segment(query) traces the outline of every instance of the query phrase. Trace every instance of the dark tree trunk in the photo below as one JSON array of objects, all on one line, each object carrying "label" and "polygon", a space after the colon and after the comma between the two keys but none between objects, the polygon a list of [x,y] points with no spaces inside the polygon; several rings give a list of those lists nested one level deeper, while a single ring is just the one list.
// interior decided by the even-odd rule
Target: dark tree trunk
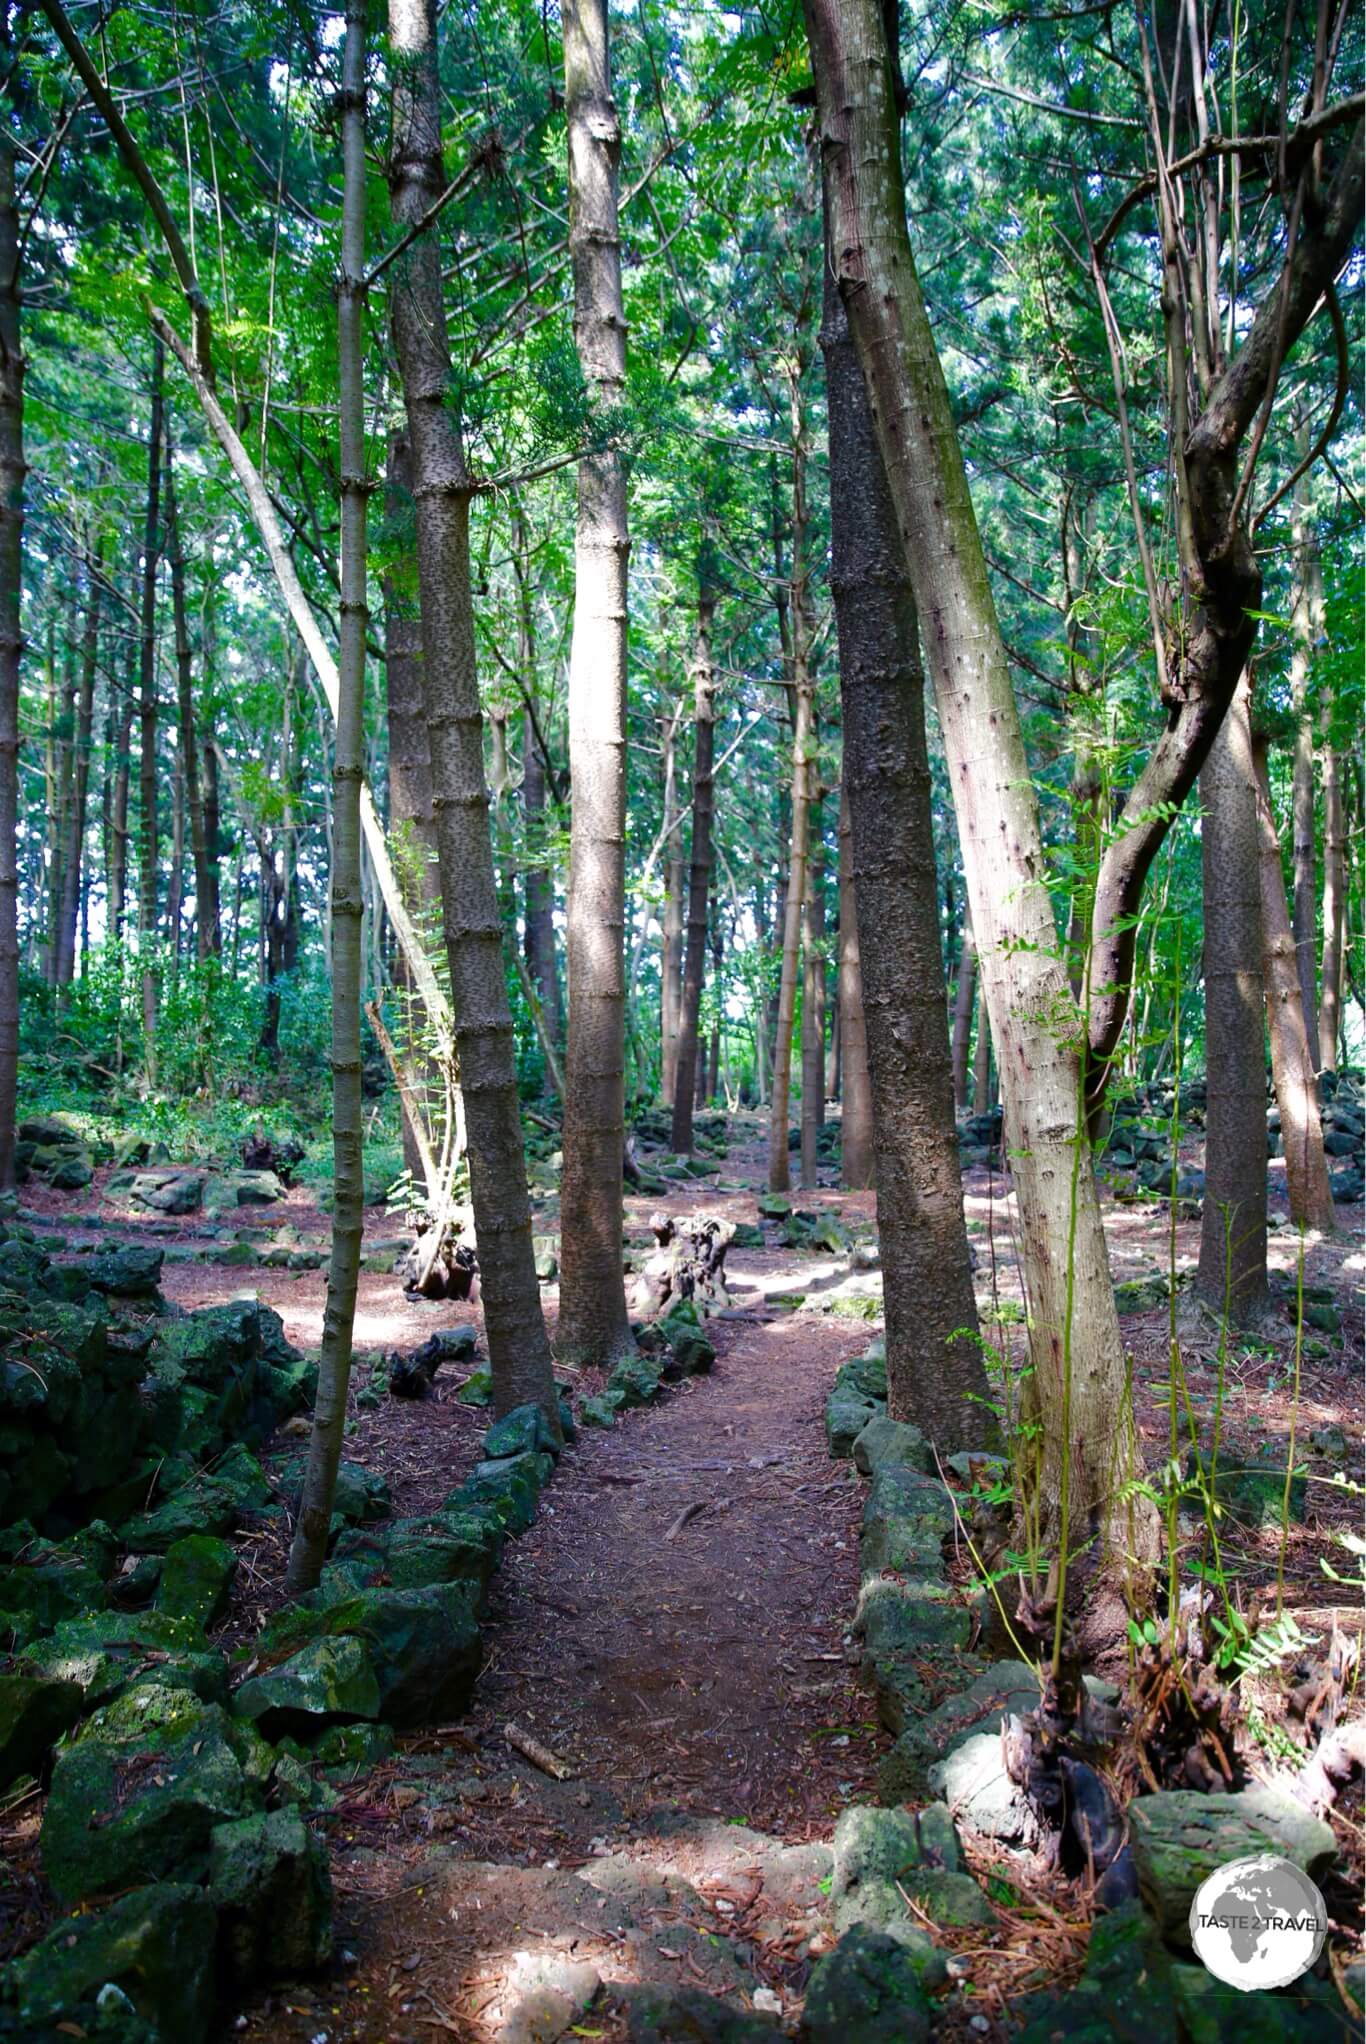
[{"label": "dark tree trunk", "polygon": [[1315,650],[1324,628],[1324,602],[1321,566],[1306,478],[1296,493],[1297,592],[1292,619],[1294,638],[1290,675],[1295,727],[1292,817],[1293,841],[1293,931],[1298,979],[1308,1041],[1316,1066],[1319,1052],[1315,944],[1316,932],[1314,734],[1306,700],[1313,670]]},{"label": "dark tree trunk", "polygon": [[683,981],[685,864],[678,792],[677,735],[684,711],[681,703],[660,720],[663,785],[663,825],[665,832],[665,901],[662,928],[661,981],[661,1091],[664,1102],[672,1109],[675,1099]]},{"label": "dark tree trunk", "polygon": [[7,138],[0,140],[0,1191],[13,1188],[19,1029],[17,905],[17,852],[20,665],[22,652],[21,615],[25,463],[23,445],[23,360],[20,317],[19,251],[13,149]]},{"label": "dark tree trunk", "polygon": [[159,338],[153,344],[147,491],[143,543],[139,651],[140,803],[138,941],[142,997],[143,1061],[149,1083],[156,1084],[157,1064],[158,985],[155,956],[158,902],[158,801],[159,783],[157,759],[156,601],[161,537],[160,502],[164,392],[164,348]]},{"label": "dark tree trunk", "polygon": [[194,710],[194,678],[187,609],[184,551],[175,492],[173,452],[168,444],[166,468],[166,541],[171,581],[176,660],[178,729],[185,808],[188,816],[195,880],[196,920],[196,954],[201,963],[217,953],[217,859],[211,854],[201,783],[198,740]]},{"label": "dark tree trunk", "polygon": [[1201,771],[1205,1014],[1207,1077],[1205,1184],[1197,1288],[1206,1305],[1240,1323],[1258,1319],[1267,1304],[1266,1223],[1266,1063],[1258,823],[1246,679],[1240,684]]},{"label": "dark tree trunk", "polygon": [[[220,869],[221,815],[218,774],[218,759],[210,704],[206,703],[199,721],[199,732],[202,743],[203,786],[202,797],[206,850],[205,895],[200,929],[204,946],[203,956],[221,958],[222,946]],[[208,623],[206,619],[206,666],[208,650]]]},{"label": "dark tree trunk", "polygon": [[695,747],[691,850],[686,941],[676,1067],[671,1142],[674,1152],[689,1155],[693,1146],[693,1117],[700,1063],[705,1081],[705,1055],[700,1053],[700,1015],[706,957],[708,904],[713,857],[712,828],[714,801],[713,772],[715,716],[715,680],[711,650],[711,628],[715,601],[705,589],[699,591],[697,633],[694,660],[694,709]]},{"label": "dark tree trunk", "polygon": [[[497,912],[475,651],[469,544],[470,483],[455,404],[438,241],[429,227],[415,234],[391,274],[390,305],[413,460],[416,551],[422,624],[422,678],[442,887],[442,904],[469,1149],[470,1180],[495,1407],[500,1414],[524,1402],[539,1403],[557,1428],[558,1409],[533,1252],[512,1030]],[[389,0],[393,109],[389,179],[394,222],[401,229],[419,227],[444,189],[434,0]]]},{"label": "dark tree trunk", "polygon": [[70,985],[74,975],[84,860],[100,625],[100,583],[103,571],[103,542],[88,560],[88,590],[82,646],[80,683],[77,703],[69,813],[63,859],[63,886],[57,933],[55,977],[58,986]]},{"label": "dark tree trunk", "polygon": [[986,1444],[991,1427],[963,1210],[949,1051],[916,609],[848,318],[827,264],[823,330],[830,429],[832,570],[840,659],[845,778],[852,831],[853,874],[873,1115],[891,1414],[917,1424],[945,1452]]},{"label": "dark tree trunk", "polygon": [[137,652],[130,644],[125,664],[113,737],[113,754],[111,762],[112,786],[110,801],[110,860],[108,880],[108,935],[112,941],[122,942],[125,932],[129,861],[129,801],[131,766],[131,749]]}]

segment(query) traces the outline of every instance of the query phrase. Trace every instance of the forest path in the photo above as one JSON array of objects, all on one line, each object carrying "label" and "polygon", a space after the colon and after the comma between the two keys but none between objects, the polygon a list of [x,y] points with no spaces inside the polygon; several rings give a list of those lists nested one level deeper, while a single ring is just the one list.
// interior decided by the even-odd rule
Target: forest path
[{"label": "forest path", "polygon": [[[567,1450],[531,1531],[510,1546],[493,1587],[485,1666],[471,1711],[458,1725],[420,1739],[358,1785],[330,1828],[340,1943],[353,1959],[327,1983],[244,2011],[249,2036],[399,2044],[439,2034],[523,2044],[561,2031],[533,2020],[603,1982],[581,2033],[608,2040],[626,2034],[613,1990],[623,1983],[704,1989],[738,2012],[761,1990],[789,2002],[825,1942],[826,1844],[841,1806],[868,1795],[879,1742],[846,1633],[856,1599],[859,1484],[826,1454],[822,1404],[837,1366],[866,1347],[869,1329],[754,1306],[711,1323],[716,1367]],[[509,1720],[544,1743],[573,1771],[562,1784],[528,1764],[504,1740]]]}]

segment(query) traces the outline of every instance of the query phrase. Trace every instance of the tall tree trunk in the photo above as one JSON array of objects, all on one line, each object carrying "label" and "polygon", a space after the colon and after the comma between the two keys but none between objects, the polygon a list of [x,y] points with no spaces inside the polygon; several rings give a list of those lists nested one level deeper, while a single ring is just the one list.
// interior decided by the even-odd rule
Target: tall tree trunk
[{"label": "tall tree trunk", "polygon": [[13,1188],[19,1028],[19,951],[17,929],[17,853],[20,666],[22,653],[21,611],[25,465],[23,445],[23,359],[20,318],[19,248],[13,149],[8,138],[0,138],[0,1191]]},{"label": "tall tree trunk", "polygon": [[[433,925],[441,907],[432,790],[431,758],[423,706],[421,614],[417,594],[396,564],[384,576],[386,710],[388,737],[388,824],[399,882],[420,938]],[[426,1123],[441,1075],[422,1050],[426,1031],[408,962],[400,946],[396,970],[403,1020],[400,1040],[416,1084],[405,1089],[403,1101],[404,1160],[416,1184],[427,1184],[429,1197],[438,1197],[439,1187],[428,1182],[426,1157],[432,1155]],[[394,539],[403,534],[400,556],[410,547],[413,492],[411,451],[405,434],[397,430],[390,435],[387,448],[386,517]],[[414,1126],[414,1116],[422,1117],[422,1129]]]},{"label": "tall tree trunk", "polygon": [[134,717],[137,650],[131,643],[127,652],[113,738],[112,789],[110,804],[110,862],[108,884],[108,934],[111,941],[122,942],[126,924],[130,837],[129,818],[132,726]]},{"label": "tall tree trunk", "polygon": [[535,1268],[512,1030],[497,912],[475,651],[469,544],[470,481],[454,399],[438,240],[424,221],[444,189],[434,0],[389,0],[392,105],[389,175],[393,220],[400,229],[419,229],[394,265],[389,302],[413,459],[416,552],[421,610],[423,698],[428,731],[446,943],[469,1147],[469,1169],[495,1409],[500,1414],[524,1402],[538,1402],[558,1428],[558,1408]]},{"label": "tall tree trunk", "polygon": [[1291,1220],[1304,1227],[1330,1232],[1336,1223],[1324,1148],[1316,1076],[1317,1042],[1307,1023],[1297,965],[1299,956],[1287,903],[1279,840],[1271,800],[1265,739],[1254,733],[1252,747],[1260,849],[1260,888],[1263,976],[1274,1085],[1279,1112]]},{"label": "tall tree trunk", "polygon": [[[211,700],[205,700],[199,721],[202,769],[202,808],[205,839],[205,867],[203,912],[198,924],[203,956],[221,960],[222,948],[220,868],[221,818],[217,754]],[[205,614],[203,640],[207,682],[210,677],[210,633],[212,609]]]},{"label": "tall tree trunk", "polygon": [[[627,596],[628,523],[625,470],[620,451],[607,445],[582,457],[578,469],[574,620],[569,675],[571,846],[568,911],[568,1019],[564,1113],[560,1310],[556,1352],[570,1362],[607,1364],[635,1350],[625,1300],[621,1247],[624,1134],[624,1058]],[[581,371],[598,413],[605,418],[624,398],[626,328],[622,301],[617,197],[620,132],[611,84],[606,0],[564,0],[561,8],[568,145],[569,239],[575,296],[574,331]]]},{"label": "tall tree trunk", "polygon": [[1266,1072],[1259,830],[1249,716],[1249,687],[1243,680],[1201,771],[1205,1016],[1207,1075],[1205,1184],[1196,1288],[1207,1305],[1238,1323],[1255,1321],[1266,1308]]},{"label": "tall tree trunk", "polygon": [[805,930],[801,1053],[802,1063],[802,1092],[800,1138],[801,1185],[805,1188],[816,1186],[819,1138],[824,1123],[825,975],[824,857],[821,789],[813,788],[808,810],[809,849]]},{"label": "tall tree trunk", "polygon": [[1321,565],[1306,476],[1296,491],[1295,522],[1297,586],[1292,618],[1293,644],[1290,679],[1295,728],[1292,789],[1293,925],[1296,964],[1306,1031],[1312,1057],[1317,1066],[1319,1048],[1315,948],[1316,926],[1314,740],[1307,699],[1316,651],[1324,630],[1324,601]]},{"label": "tall tree trunk", "polygon": [[706,955],[708,905],[713,859],[715,680],[710,641],[715,600],[705,587],[699,589],[697,631],[693,668],[695,753],[694,758],[691,857],[688,897],[687,931],[678,1034],[671,1139],[673,1151],[689,1155],[693,1147],[693,1120],[699,1062],[705,1071],[705,1057],[699,1057],[700,1017]]},{"label": "tall tree trunk", "polygon": [[1321,727],[1321,748],[1324,820],[1323,942],[1317,1032],[1320,1069],[1337,1069],[1343,972],[1346,946],[1346,841],[1342,788],[1343,762],[1331,744],[1329,709],[1325,704]]},{"label": "tall tree trunk", "polygon": [[196,954],[201,963],[216,953],[217,892],[216,867],[210,853],[200,775],[199,750],[194,711],[194,680],[186,595],[185,559],[174,484],[174,453],[168,441],[166,464],[166,543],[171,582],[176,661],[178,730],[186,809],[188,816],[195,880],[196,920]]},{"label": "tall tree trunk", "polygon": [[965,917],[962,928],[956,981],[951,1043],[952,1080],[955,1109],[958,1113],[966,1113],[968,1104],[969,1051],[977,981],[976,948],[970,921]]},{"label": "tall tree trunk", "polygon": [[103,540],[87,558],[88,573],[87,600],[82,642],[80,684],[77,704],[70,805],[63,862],[63,887],[57,934],[55,978],[58,986],[68,986],[74,978],[77,930],[79,920],[87,817],[100,625],[100,583],[103,572]]},{"label": "tall tree trunk", "polygon": [[181,929],[184,893],[185,805],[185,777],[182,750],[178,732],[171,778],[172,836],[165,913],[166,936],[173,975],[178,973],[181,948]]},{"label": "tall tree trunk", "polygon": [[[558,1057],[563,1032],[553,913],[554,897],[552,874],[547,853],[547,766],[529,700],[523,715],[523,759],[522,794],[528,862],[524,877],[525,958],[538,999],[547,1040]],[[524,521],[519,510],[514,521],[516,544],[514,554],[518,603],[518,672],[530,700],[536,699],[536,647]]]},{"label": "tall tree trunk", "polygon": [[[1134,1443],[1122,1345],[1084,1125],[1079,1029],[1052,910],[1034,788],[950,403],[917,279],[907,230],[895,98],[879,0],[804,0],[820,109],[831,257],[857,346],[931,667],[992,1031],[1008,1090],[1020,1250],[1029,1297],[1030,1399],[1039,1421],[1038,1518],[1056,1534],[1105,1525],[1130,1554],[1153,1544],[1154,1515],[1114,1502],[1131,1471]],[[877,1082],[869,945],[891,952],[885,927],[864,921],[859,897],[871,1065]],[[954,1397],[948,1412],[954,1425],[983,1426],[982,1410]],[[861,851],[857,793],[851,784],[856,854],[887,861],[886,843]],[[935,1263],[916,1306],[944,1292],[943,1264]],[[950,1126],[951,1087],[945,1058],[945,1127]],[[933,1022],[944,1034],[943,985]],[[879,1199],[888,1181],[879,1149]]]},{"label": "tall tree trunk", "polygon": [[785,1191],[791,1184],[788,1128],[794,1023],[804,921],[808,858],[809,750],[814,708],[814,690],[803,641],[801,652],[794,655],[795,682],[791,790],[791,834],[782,922],[782,945],[773,1056],[768,1155],[768,1181],[771,1191]]},{"label": "tall tree trunk", "polygon": [[839,997],[842,1074],[842,1183],[849,1189],[866,1189],[875,1184],[873,1099],[869,1072],[862,977],[854,886],[852,835],[847,780],[842,780],[839,827],[839,910],[840,920]]},{"label": "tall tree trunk", "polygon": [[661,1088],[663,1100],[671,1109],[675,1103],[684,964],[684,889],[686,872],[678,790],[677,736],[683,713],[682,701],[660,723],[663,782],[663,826],[665,834],[665,899],[662,930],[661,984]]},{"label": "tall tree trunk", "polygon": [[976,1006],[977,1030],[973,1061],[973,1087],[972,1108],[975,1116],[986,1115],[993,1103],[993,1062],[991,1050],[990,1022],[985,999],[985,990],[979,977]]},{"label": "tall tree trunk", "polygon": [[830,427],[832,575],[840,658],[844,757],[873,1123],[891,1413],[919,1425],[944,1453],[986,1444],[989,1420],[965,1222],[952,1092],[916,607],[848,318],[828,266],[822,331]]},{"label": "tall tree trunk", "polygon": [[341,528],[339,687],[332,779],[334,848],[331,875],[332,1001],[331,1057],[334,1200],[329,1267],[312,1430],[286,1580],[295,1594],[315,1586],[325,1558],[345,1422],[363,1223],[364,1192],[361,1033],[362,950],[361,789],[364,776],[364,684],[367,622],[367,497],[364,390],[365,256],[366,0],[347,0],[340,101],[344,173],[341,259],[338,294],[338,386]]},{"label": "tall tree trunk", "polygon": [[74,736],[77,689],[74,624],[76,597],[74,588],[69,588],[62,601],[63,618],[61,680],[58,686],[50,626],[48,676],[49,734],[47,776],[48,891],[44,969],[49,985],[58,986],[63,925],[62,915],[66,892],[65,870],[70,819],[74,800]]},{"label": "tall tree trunk", "polygon": [[713,889],[710,935],[709,939],[712,971],[713,1013],[707,1071],[707,1097],[714,1104],[719,1097],[721,1058],[723,1005],[722,972],[724,957],[724,936],[720,919],[720,908]]},{"label": "tall tree trunk", "polygon": [[164,347],[158,338],[153,343],[147,489],[143,541],[139,649],[140,807],[138,937],[143,1026],[143,1063],[149,1084],[157,1084],[158,985],[155,955],[158,901],[158,820],[156,600],[161,538],[160,503],[164,393]]}]

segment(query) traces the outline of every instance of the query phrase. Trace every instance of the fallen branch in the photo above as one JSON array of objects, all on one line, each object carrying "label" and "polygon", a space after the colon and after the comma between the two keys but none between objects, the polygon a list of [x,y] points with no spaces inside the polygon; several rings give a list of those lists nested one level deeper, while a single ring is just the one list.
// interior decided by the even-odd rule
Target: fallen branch
[{"label": "fallen branch", "polygon": [[563,1782],[574,1778],[574,1770],[555,1755],[552,1751],[533,1736],[510,1721],[503,1728],[504,1741],[540,1770],[556,1781]]},{"label": "fallen branch", "polygon": [[664,1536],[665,1542],[672,1542],[691,1521],[705,1511],[711,1501],[707,1499],[694,1501],[683,1508],[672,1523]]}]

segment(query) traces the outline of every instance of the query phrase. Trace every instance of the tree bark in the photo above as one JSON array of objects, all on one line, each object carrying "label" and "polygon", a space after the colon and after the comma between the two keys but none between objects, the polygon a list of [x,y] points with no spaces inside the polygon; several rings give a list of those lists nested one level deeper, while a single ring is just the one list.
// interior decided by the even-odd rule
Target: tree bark
[{"label": "tree bark", "polygon": [[[1293,933],[1305,1028],[1315,1066],[1319,1057],[1315,946],[1316,930],[1314,740],[1307,699],[1316,649],[1324,633],[1324,604],[1322,572],[1306,476],[1296,492],[1295,531],[1297,586],[1292,618],[1293,647],[1289,674],[1295,727],[1292,791]],[[1296,441],[1307,453],[1307,433]]]},{"label": "tree bark", "polygon": [[74,977],[87,818],[100,621],[100,583],[103,571],[103,541],[87,559],[87,596],[81,655],[80,683],[76,709],[69,812],[63,858],[63,883],[57,931],[55,978],[57,986],[68,986]]},{"label": "tree bark", "polygon": [[993,1100],[993,1061],[991,1051],[991,1036],[984,989],[979,977],[976,1003],[977,1031],[973,1062],[973,1091],[972,1106],[974,1115],[984,1115],[990,1110]]},{"label": "tree bark", "polygon": [[874,1138],[891,1414],[919,1425],[945,1454],[987,1443],[990,1424],[962,1196],[949,1055],[917,611],[849,320],[828,263],[822,331],[829,415],[833,590],[839,643],[844,755]]},{"label": "tree bark", "polygon": [[[400,566],[390,567],[384,578],[386,709],[388,736],[388,829],[395,853],[396,875],[420,943],[440,914],[440,890],[432,793],[431,758],[424,716],[420,608],[416,589],[409,586]],[[416,1183],[428,1183],[429,1198],[437,1194],[437,1185],[428,1182],[426,1162],[431,1153],[426,1122],[441,1077],[424,1053],[425,1034],[410,964],[400,945],[396,976],[403,1010],[402,1045],[417,1084],[403,1097],[404,1160]],[[411,453],[406,436],[397,430],[389,436],[386,461],[386,517],[394,534],[405,532],[400,556],[409,550],[413,494]],[[424,1117],[421,1131],[413,1124],[414,1111]]]},{"label": "tree bark", "polygon": [[211,696],[212,664],[212,608],[206,610],[203,626],[203,646],[205,662],[205,685],[202,713],[198,721],[202,775],[202,805],[206,848],[205,893],[201,930],[205,957],[222,958],[222,924],[220,871],[221,849],[221,810],[218,775],[218,765]]},{"label": "tree bark", "polygon": [[295,1595],[317,1584],[326,1552],[345,1423],[363,1224],[364,1193],[361,1009],[363,897],[360,804],[365,745],[364,688],[367,624],[367,501],[371,485],[366,472],[364,361],[365,326],[366,0],[348,0],[339,101],[344,171],[341,261],[338,294],[338,388],[341,521],[339,688],[332,777],[333,855],[331,871],[332,987],[331,1063],[334,1194],[329,1268],[312,1427],[300,1502],[285,1584]]},{"label": "tree bark", "polygon": [[[609,1364],[635,1350],[625,1298],[621,1249],[624,1117],[627,562],[629,546],[625,469],[619,450],[604,443],[579,460],[574,619],[569,674],[571,841],[568,913],[568,1017],[563,1135],[561,1278],[557,1354],[573,1363]],[[579,361],[600,433],[610,432],[611,414],[624,400],[626,332],[621,285],[617,187],[621,136],[612,90],[605,0],[563,0],[562,9],[568,151],[569,240],[575,299],[574,330]]]},{"label": "tree bark", "polygon": [[809,753],[815,691],[808,668],[804,636],[794,654],[794,713],[791,786],[791,833],[782,923],[782,946],[772,1065],[768,1167],[769,1189],[784,1192],[791,1184],[788,1132],[793,1036],[807,885]]},{"label": "tree bark", "polygon": [[1291,1220],[1302,1227],[1331,1232],[1336,1221],[1323,1141],[1316,1075],[1317,1042],[1307,1023],[1298,969],[1299,955],[1287,902],[1279,841],[1271,799],[1265,740],[1254,733],[1252,747],[1260,852],[1260,894],[1264,988],[1274,1087],[1279,1111]]},{"label": "tree bark", "polygon": [[527,547],[524,522],[519,511],[514,522],[516,541],[514,556],[518,603],[518,672],[529,699],[523,715],[523,760],[522,793],[528,862],[524,877],[525,958],[540,1005],[545,1038],[558,1061],[563,1032],[553,913],[554,897],[552,874],[547,852],[547,767],[531,706],[536,690],[536,641],[526,558]]},{"label": "tree bark", "polygon": [[838,980],[842,1082],[842,1182],[847,1189],[865,1189],[875,1185],[873,1100],[868,1064],[863,988],[854,885],[852,833],[846,777],[841,786],[839,829],[839,896],[840,944]]},{"label": "tree bark", "polygon": [[140,806],[138,936],[143,1032],[143,1063],[149,1083],[155,1086],[157,1078],[158,979],[154,954],[157,936],[158,884],[158,820],[156,607],[161,538],[160,500],[164,395],[164,349],[159,339],[153,341],[147,489],[142,554],[142,577],[139,631],[139,719],[140,741],[139,780]]},{"label": "tree bark", "polygon": [[[413,459],[416,551],[422,624],[422,674],[442,889],[442,908],[469,1146],[470,1183],[496,1412],[535,1401],[557,1428],[558,1409],[535,1269],[512,1031],[497,912],[475,651],[469,544],[470,483],[454,398],[438,242],[430,226],[415,234],[391,271],[390,308]],[[389,174],[393,218],[400,228],[417,228],[444,189],[434,0],[389,0],[392,109]]]},{"label": "tree bark", "polygon": [[20,668],[23,646],[21,624],[25,463],[23,444],[23,389],[25,365],[22,350],[20,264],[13,147],[7,138],[0,138],[0,1190],[11,1190],[16,1179],[14,1162],[19,1030],[19,950],[17,928],[17,846]]},{"label": "tree bark", "polygon": [[690,1154],[693,1147],[693,1119],[700,1063],[705,1077],[705,1057],[700,1052],[700,1014],[705,971],[709,895],[713,857],[715,682],[711,650],[711,634],[714,600],[704,586],[699,592],[696,646],[694,658],[694,760],[691,859],[689,879],[686,949],[681,997],[670,1146],[676,1154]]},{"label": "tree bark", "polygon": [[193,660],[189,632],[183,540],[174,485],[174,453],[168,441],[166,460],[166,545],[171,582],[177,682],[177,716],[185,802],[190,831],[196,898],[196,955],[201,963],[216,955],[219,949],[216,857],[212,854],[206,824],[194,706]]},{"label": "tree bark", "polygon": [[684,708],[681,701],[668,716],[660,719],[663,778],[663,825],[665,836],[665,899],[662,932],[661,981],[661,1088],[663,1100],[672,1109],[675,1102],[684,963],[684,899],[685,869],[678,789],[677,734]]},{"label": "tree bark", "polygon": [[976,948],[970,921],[964,918],[956,978],[951,1044],[952,1079],[955,1111],[966,1114],[968,1103],[969,1053],[977,980]]},{"label": "tree bark", "polygon": [[1343,762],[1331,745],[1329,712],[1326,705],[1322,716],[1321,739],[1324,821],[1323,942],[1317,1032],[1320,1069],[1337,1070],[1346,921],[1346,842],[1342,789]]},{"label": "tree bark", "polygon": [[61,677],[59,686],[54,652],[55,630],[50,621],[48,656],[48,738],[46,768],[47,796],[48,887],[44,973],[49,985],[58,986],[69,823],[73,804],[74,733],[77,689],[74,635],[76,597],[74,587],[66,590],[62,603],[63,618]]},{"label": "tree bark", "polygon": [[1266,1227],[1266,1073],[1259,831],[1246,682],[1241,683],[1201,771],[1205,1014],[1207,1077],[1205,1179],[1197,1289],[1205,1304],[1237,1324],[1257,1320],[1267,1304]]},{"label": "tree bark", "polygon": [[[923,630],[955,805],[981,973],[1008,1100],[1021,1255],[1030,1303],[1031,1409],[1039,1419],[1039,1523],[1068,1535],[1101,1525],[1131,1554],[1152,1545],[1154,1527],[1138,1502],[1114,1502],[1133,1467],[1134,1436],[1117,1315],[1082,1115],[1081,1027],[1053,917],[1035,794],[950,403],[917,279],[906,224],[895,98],[878,0],[804,0],[819,102],[832,268],[849,315]],[[862,921],[870,1058],[876,1082],[870,944],[890,952],[886,930]],[[916,1305],[943,1294],[943,1269],[935,1266]],[[982,1426],[981,1408],[968,1407],[962,1422]],[[854,805],[855,847],[861,862],[859,816]],[[942,984],[935,1024],[944,1034]],[[887,1183],[879,1150],[880,1200]]]},{"label": "tree bark", "polygon": [[824,1124],[825,976],[824,856],[821,790],[814,788],[808,807],[808,873],[805,911],[802,1031],[801,1043],[802,1087],[800,1135],[800,1178],[803,1189],[817,1184],[819,1135]]},{"label": "tree bark", "polygon": [[120,701],[113,731],[112,789],[110,803],[110,861],[108,879],[108,936],[111,941],[122,942],[127,914],[127,895],[130,835],[128,818],[131,763],[132,724],[134,715],[137,650],[131,643],[127,654]]}]

